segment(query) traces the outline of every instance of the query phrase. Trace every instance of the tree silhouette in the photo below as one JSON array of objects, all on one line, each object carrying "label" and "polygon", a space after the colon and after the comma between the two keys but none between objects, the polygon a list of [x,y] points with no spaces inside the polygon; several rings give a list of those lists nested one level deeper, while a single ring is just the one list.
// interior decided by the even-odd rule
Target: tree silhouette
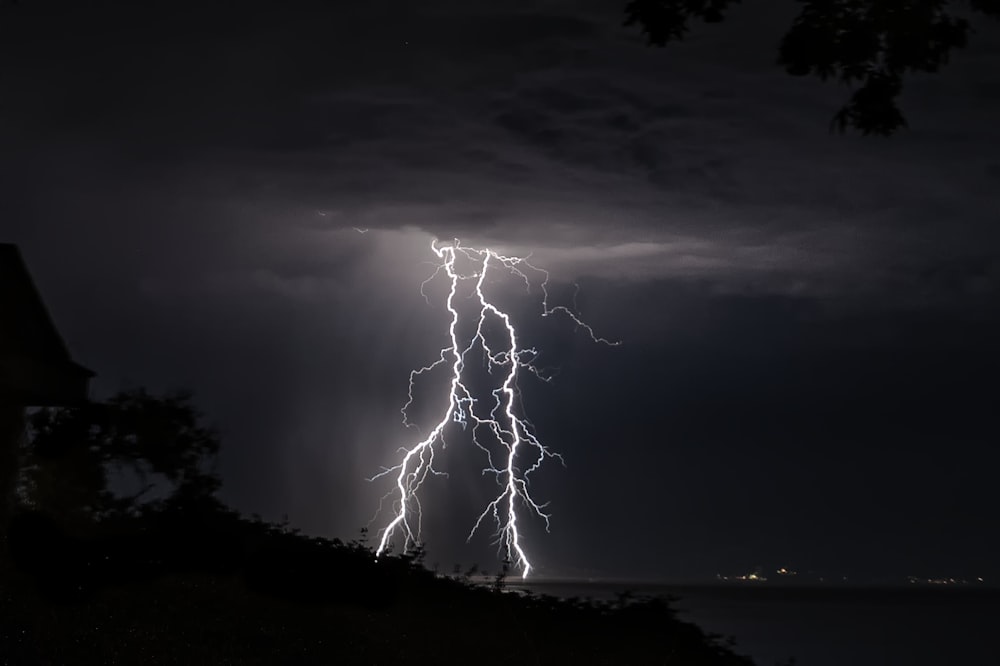
[{"label": "tree silhouette", "polygon": [[[855,87],[847,103],[833,117],[830,128],[844,132],[848,127],[869,134],[887,136],[908,125],[897,103],[906,73],[914,72],[936,72],[947,62],[952,50],[964,48],[972,29],[966,19],[951,13],[956,2],[945,0],[799,0],[802,10],[780,43],[777,62],[792,76],[815,76],[824,81],[832,78]],[[722,22],[727,9],[740,0],[630,0],[626,7],[625,25],[639,25],[649,43],[661,47],[672,41],[681,41],[689,29],[689,21]],[[972,12],[1000,20],[1000,0],[969,0],[967,5]]]},{"label": "tree silhouette", "polygon": [[[22,500],[31,508],[56,518],[67,527],[81,527],[115,515],[123,515],[179,503],[188,504],[211,499],[221,483],[212,467],[221,445],[215,432],[201,423],[202,415],[192,406],[190,394],[181,393],[156,397],[141,389],[120,393],[103,403],[92,403],[81,407],[42,409],[30,417],[26,462],[21,483]],[[123,477],[140,484],[138,491],[123,492]],[[122,488],[113,488],[117,479]],[[148,499],[154,490],[157,498]]]}]

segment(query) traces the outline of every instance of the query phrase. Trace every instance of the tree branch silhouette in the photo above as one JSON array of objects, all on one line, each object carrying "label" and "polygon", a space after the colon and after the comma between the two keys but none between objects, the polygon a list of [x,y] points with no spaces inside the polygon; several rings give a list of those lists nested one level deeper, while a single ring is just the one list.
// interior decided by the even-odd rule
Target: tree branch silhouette
[{"label": "tree branch silhouette", "polygon": [[[834,79],[854,87],[849,100],[832,118],[829,128],[842,132],[852,128],[866,135],[888,136],[909,125],[898,103],[906,75],[915,72],[936,72],[947,63],[952,52],[965,47],[973,30],[967,20],[951,12],[957,2],[946,0],[799,0],[802,9],[779,45],[777,63],[793,76],[814,76],[824,81]],[[684,38],[693,19],[713,23],[725,20],[725,11],[740,0],[631,0],[625,7],[625,26],[638,25],[650,44],[661,47]],[[967,5],[972,12],[1000,20],[1000,0],[969,0]]]}]

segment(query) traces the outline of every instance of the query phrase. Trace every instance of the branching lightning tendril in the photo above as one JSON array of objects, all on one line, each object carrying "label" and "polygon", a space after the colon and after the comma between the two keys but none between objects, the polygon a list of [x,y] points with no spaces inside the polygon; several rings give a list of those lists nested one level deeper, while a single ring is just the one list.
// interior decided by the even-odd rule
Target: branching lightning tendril
[{"label": "branching lightning tendril", "polygon": [[[550,274],[528,263],[527,257],[506,256],[489,249],[464,248],[457,240],[450,244],[430,244],[440,262],[432,275],[420,286],[425,298],[424,287],[443,272],[450,284],[446,305],[450,316],[449,345],[441,350],[437,361],[410,372],[408,400],[401,410],[404,424],[413,427],[407,416],[414,399],[414,384],[421,375],[448,364],[451,372],[447,409],[431,431],[420,442],[399,451],[404,455],[399,463],[375,475],[372,480],[394,475],[395,484],[384,499],[394,495],[392,520],[381,531],[376,556],[383,555],[397,534],[402,537],[404,550],[419,544],[422,515],[418,491],[428,475],[442,475],[434,466],[436,448],[444,444],[445,429],[453,422],[471,430],[471,441],[485,454],[486,465],[482,472],[496,477],[500,493],[487,504],[466,537],[470,539],[489,516],[497,524],[496,543],[505,559],[526,578],[532,567],[524,547],[518,510],[538,515],[548,531],[550,515],[529,493],[529,477],[549,458],[563,459],[539,440],[519,407],[518,378],[522,369],[548,381],[548,376],[533,364],[539,353],[532,347],[521,347],[511,316],[492,302],[485,293],[486,277],[496,270],[521,279],[530,290],[533,276],[541,276],[542,316],[561,313],[581,328],[596,342],[611,345],[619,344],[600,337],[569,308],[562,306],[549,307],[547,286]],[[502,385],[492,390],[494,403],[487,413],[478,403],[463,377],[468,354],[481,349],[489,372],[505,371]],[[456,302],[462,283],[472,282],[470,297],[478,310],[474,332],[466,344],[460,343],[460,312]],[[492,348],[484,331],[488,321],[499,321],[505,342],[503,349]],[[456,258],[467,260],[473,271],[463,273],[456,265]]]}]

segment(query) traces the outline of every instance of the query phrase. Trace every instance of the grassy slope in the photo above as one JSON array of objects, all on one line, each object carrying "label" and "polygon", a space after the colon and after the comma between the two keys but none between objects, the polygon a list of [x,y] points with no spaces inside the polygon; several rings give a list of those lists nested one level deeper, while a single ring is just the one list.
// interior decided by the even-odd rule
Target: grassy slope
[{"label": "grassy slope", "polygon": [[83,585],[90,592],[72,595],[75,578],[60,577],[61,592],[53,600],[52,576],[37,568],[32,574],[5,562],[0,593],[0,654],[13,664],[396,664],[675,664],[679,666],[745,665],[753,663],[729,652],[694,626],[675,619],[669,605],[656,601],[606,605],[523,597],[434,576],[414,562],[392,557],[376,565],[364,549],[272,531],[270,536],[249,546],[249,554],[230,570],[198,571],[196,567]]}]

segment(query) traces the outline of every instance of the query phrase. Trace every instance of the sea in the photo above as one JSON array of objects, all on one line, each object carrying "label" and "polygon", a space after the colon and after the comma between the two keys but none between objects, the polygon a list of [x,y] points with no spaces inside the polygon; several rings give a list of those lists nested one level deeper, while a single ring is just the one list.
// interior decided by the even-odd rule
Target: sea
[{"label": "sea", "polygon": [[694,623],[707,632],[735,639],[735,652],[752,657],[757,666],[793,665],[800,666],[1000,666],[1000,588],[955,586],[857,587],[837,586],[815,587],[791,587],[760,584],[681,585],[564,581],[508,582],[508,588],[563,598],[615,599],[620,592],[627,590],[635,596],[666,596],[676,598],[673,604],[680,619]]}]

